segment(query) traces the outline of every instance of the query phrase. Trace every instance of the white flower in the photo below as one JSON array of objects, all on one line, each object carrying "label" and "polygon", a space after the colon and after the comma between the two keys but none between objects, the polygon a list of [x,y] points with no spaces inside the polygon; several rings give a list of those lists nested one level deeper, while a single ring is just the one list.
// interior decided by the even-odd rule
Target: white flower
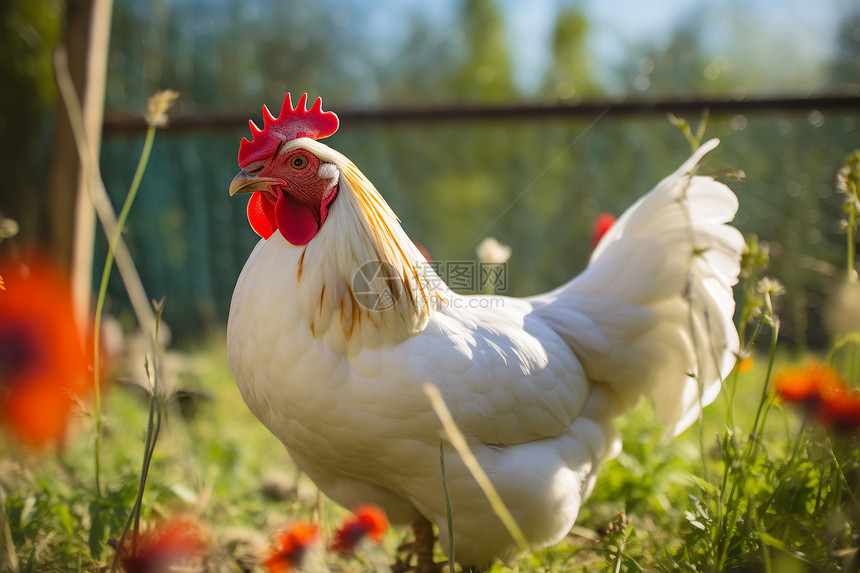
[{"label": "white flower", "polygon": [[487,264],[502,264],[508,261],[512,253],[511,247],[500,243],[493,237],[487,237],[479,244],[476,250],[476,254],[480,262]]},{"label": "white flower", "polygon": [[147,111],[146,118],[148,125],[156,127],[164,127],[167,123],[167,112],[172,106],[180,95],[177,91],[166,89],[156,93],[149,98],[147,104]]},{"label": "white flower", "polygon": [[824,319],[828,332],[834,336],[844,335],[854,332],[860,332],[860,283],[853,281],[844,283],[830,300],[825,310]]},{"label": "white flower", "polygon": [[19,225],[15,220],[8,218],[3,217],[0,213],[0,241],[14,237],[19,231]]}]

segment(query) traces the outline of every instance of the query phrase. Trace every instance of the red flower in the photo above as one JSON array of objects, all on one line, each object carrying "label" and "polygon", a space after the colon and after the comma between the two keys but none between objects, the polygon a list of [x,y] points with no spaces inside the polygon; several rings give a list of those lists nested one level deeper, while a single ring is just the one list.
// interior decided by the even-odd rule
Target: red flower
[{"label": "red flower", "polygon": [[592,250],[594,250],[604,235],[609,231],[616,221],[615,216],[609,213],[600,213],[594,221],[592,226],[591,245]]},{"label": "red flower", "polygon": [[786,369],[776,374],[774,378],[774,387],[778,395],[786,402],[808,402],[810,406],[817,406],[821,398],[819,389],[824,382],[824,379],[835,375],[833,370],[822,366],[816,363],[811,363],[803,367]]},{"label": "red flower", "polygon": [[346,519],[341,527],[336,530],[335,539],[331,546],[332,550],[347,553],[354,551],[357,545],[368,536],[376,542],[381,542],[382,536],[388,528],[388,521],[384,512],[378,507],[370,505],[363,505],[353,509],[354,517]]},{"label": "red flower", "polygon": [[90,389],[91,379],[82,340],[75,324],[68,281],[50,265],[42,261],[34,261],[26,264],[0,264],[0,273],[4,280],[4,287],[0,294],[0,422],[25,443],[36,446],[61,441],[65,433],[68,417],[77,399],[86,395]]},{"label": "red flower", "polygon": [[841,431],[852,431],[860,429],[860,391],[848,385],[836,370],[831,367],[815,363],[811,363],[803,367],[783,370],[774,377],[774,386],[777,393],[784,401],[798,403],[808,412],[826,426]]},{"label": "red flower", "polygon": [[289,529],[282,532],[276,536],[275,543],[263,565],[270,573],[279,573],[300,567],[309,548],[317,544],[320,538],[318,526],[300,522],[292,525]]},{"label": "red flower", "polygon": [[428,263],[432,263],[432,259],[430,255],[428,250],[420,243],[416,242],[414,243],[419,252],[423,255],[425,259]]},{"label": "red flower", "polygon": [[822,405],[819,411],[819,418],[826,425],[840,431],[851,432],[860,429],[860,391],[848,385],[842,380],[838,378],[830,379],[820,390],[822,399]]},{"label": "red flower", "polygon": [[125,548],[128,553],[121,560],[123,567],[127,573],[159,573],[172,570],[180,565],[199,565],[205,557],[205,552],[208,546],[202,527],[197,521],[189,517],[176,517],[140,535],[137,541],[137,552],[131,553],[133,541],[126,541]]}]

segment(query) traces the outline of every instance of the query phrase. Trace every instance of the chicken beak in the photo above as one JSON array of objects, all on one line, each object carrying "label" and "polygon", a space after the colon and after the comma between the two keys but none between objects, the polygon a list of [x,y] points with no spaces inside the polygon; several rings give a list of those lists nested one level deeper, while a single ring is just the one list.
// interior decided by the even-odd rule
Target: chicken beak
[{"label": "chicken beak", "polygon": [[257,191],[266,191],[273,187],[283,186],[285,183],[282,179],[269,177],[259,177],[255,175],[249,174],[243,169],[233,179],[229,187],[229,192],[230,196],[241,193],[249,193]]}]

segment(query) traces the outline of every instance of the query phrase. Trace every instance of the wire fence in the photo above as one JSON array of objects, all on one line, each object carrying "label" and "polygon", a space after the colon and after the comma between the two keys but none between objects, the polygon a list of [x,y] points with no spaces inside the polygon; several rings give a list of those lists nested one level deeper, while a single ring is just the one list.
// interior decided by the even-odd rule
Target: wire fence
[{"label": "wire fence", "polygon": [[[599,211],[622,212],[632,200],[677,167],[685,152],[683,138],[665,118],[668,113],[695,120],[709,110],[708,135],[725,141],[713,166],[718,174],[724,165],[744,170],[748,179],[730,184],[740,197],[742,207],[735,222],[743,232],[757,234],[770,245],[773,256],[771,273],[785,284],[787,293],[782,302],[783,334],[801,345],[816,345],[825,338],[822,316],[843,260],[844,236],[838,229],[842,200],[833,191],[834,176],[846,154],[860,145],[860,92],[742,99],[697,98],[604,100],[552,105],[533,104],[420,106],[365,109],[330,106],[342,120],[336,148],[363,168],[402,219],[411,237],[427,247],[435,261],[473,260],[474,245],[486,236],[496,236],[515,250],[508,267],[509,295],[525,296],[548,290],[575,276],[589,256],[589,230]],[[164,317],[180,338],[222,325],[236,277],[257,239],[248,226],[244,203],[228,197],[226,186],[235,174],[238,137],[247,134],[249,116],[259,124],[260,108],[174,115],[166,129],[170,137],[159,138],[128,228],[127,241],[142,262],[141,273],[155,295],[170,297]],[[102,167],[106,185],[120,203],[146,127],[142,117],[116,110],[106,113]],[[122,300],[122,285],[112,285],[117,300]]]},{"label": "wire fence", "polygon": [[[681,114],[700,113],[706,110],[715,116],[767,112],[860,111],[860,94],[825,94],[805,96],[782,96],[736,99],[702,98],[685,98],[653,100],[649,99],[609,101],[586,101],[574,105],[563,104],[459,105],[428,107],[397,107],[373,109],[340,109],[336,112],[344,125],[380,124],[410,124],[444,122],[519,121],[537,121],[555,119],[639,116],[670,113]],[[247,127],[248,111],[225,111],[174,116],[164,129],[175,132],[220,131],[239,129]],[[105,137],[134,135],[145,131],[147,126],[143,116],[116,110],[108,110],[105,115],[104,132]]]}]

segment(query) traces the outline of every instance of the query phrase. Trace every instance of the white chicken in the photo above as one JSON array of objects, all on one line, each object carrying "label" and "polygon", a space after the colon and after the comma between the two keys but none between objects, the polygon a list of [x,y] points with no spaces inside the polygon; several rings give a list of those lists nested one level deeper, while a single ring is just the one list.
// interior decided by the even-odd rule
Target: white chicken
[{"label": "white chicken", "polygon": [[[294,109],[288,93],[277,119],[264,107],[264,129],[251,123],[252,139],[240,142],[239,173],[230,184],[230,194],[253,192],[247,211],[253,228],[262,236],[245,265],[234,291],[228,323],[228,357],[247,406],[285,445],[293,460],[331,499],[347,507],[369,503],[380,505],[395,523],[425,518],[437,526],[444,551],[450,550],[440,462],[441,423],[423,390],[429,382],[437,387],[472,450],[532,547],[552,545],[567,535],[594,483],[600,462],[618,453],[621,444],[611,420],[648,396],[669,436],[686,429],[715,397],[736,359],[738,344],[731,287],[737,279],[744,240],[729,224],[739,207],[729,187],[694,172],[703,156],[718,144],[713,139],[624,213],[597,246],[584,273],[550,293],[524,299],[459,295],[448,288],[423,258],[377,190],[345,156],[317,141],[338,129],[337,116],[322,110],[319,98],[308,111],[304,94]],[[517,545],[453,447],[443,441],[457,562],[479,568],[516,554]]]}]

